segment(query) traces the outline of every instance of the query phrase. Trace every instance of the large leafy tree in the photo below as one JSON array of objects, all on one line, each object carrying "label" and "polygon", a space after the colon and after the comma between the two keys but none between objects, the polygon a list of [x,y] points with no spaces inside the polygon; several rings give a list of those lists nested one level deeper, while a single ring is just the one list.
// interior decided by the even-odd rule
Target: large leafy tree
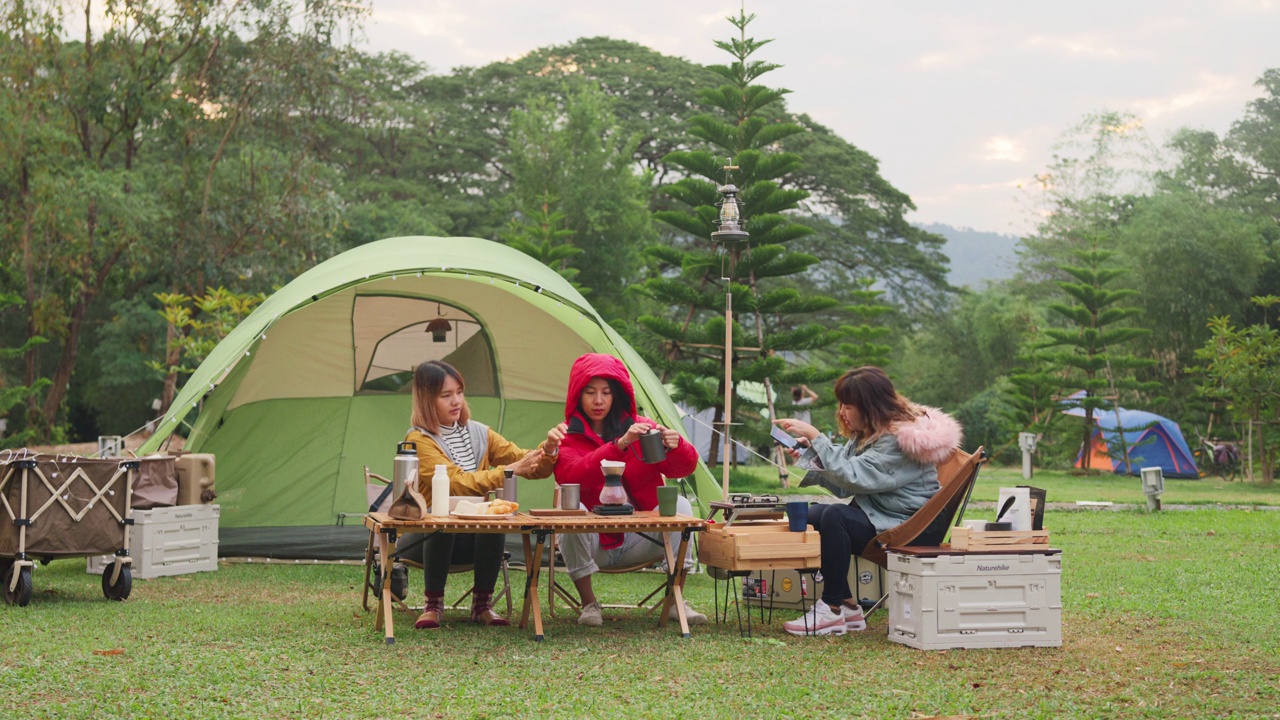
[{"label": "large leafy tree", "polygon": [[[1246,275],[1255,273],[1258,292],[1280,287],[1280,67],[1265,70],[1256,83],[1263,95],[1248,103],[1242,117],[1221,137],[1210,131],[1185,129],[1176,134],[1170,144],[1177,157],[1176,165],[1158,176],[1161,188],[1173,193],[1183,192],[1195,195],[1200,206],[1211,206],[1215,211],[1208,220],[1195,223],[1201,226],[1211,223],[1220,226],[1225,223],[1230,245],[1236,244],[1241,225],[1249,225],[1265,259],[1251,268],[1245,268]],[[1264,314],[1260,308],[1247,302],[1230,312],[1248,323],[1258,323]],[[1229,285],[1233,291],[1240,286],[1234,278]]]},{"label": "large leafy tree", "polygon": [[[1204,363],[1202,371],[1207,381],[1201,391],[1208,397],[1225,403],[1228,409],[1241,420],[1248,422],[1250,459],[1258,458],[1262,473],[1262,482],[1274,482],[1276,461],[1278,454],[1276,425],[1280,418],[1280,333],[1275,326],[1275,320],[1266,316],[1280,306],[1280,296],[1253,297],[1253,302],[1264,314],[1262,322],[1245,327],[1234,326],[1227,317],[1215,317],[1210,322],[1212,337],[1196,354]],[[1253,469],[1251,462],[1247,468],[1251,478]]]},{"label": "large leafy tree", "polygon": [[[839,335],[805,317],[839,304],[832,298],[803,293],[774,281],[802,273],[818,261],[814,256],[789,250],[789,244],[813,231],[789,215],[809,193],[785,184],[802,163],[799,154],[774,150],[776,144],[805,130],[795,123],[771,121],[765,111],[781,103],[786,91],[757,84],[756,80],[779,66],[751,58],[766,42],[746,37],[746,28],[754,17],[744,13],[728,18],[740,37],[715,43],[732,57],[732,63],[710,67],[723,84],[699,92],[701,103],[713,111],[691,118],[689,133],[713,146],[715,150],[677,150],[664,159],[686,176],[662,189],[682,207],[658,212],[656,217],[679,230],[682,236],[676,245],[655,246],[648,252],[660,263],[663,274],[644,283],[640,292],[672,310],[669,316],[646,315],[639,322],[651,337],[647,346],[651,363],[675,385],[677,397],[692,406],[715,408],[715,421],[724,422],[725,364],[732,366],[733,380],[788,384],[811,383],[830,377],[832,372],[818,367],[788,364],[784,357],[830,345]],[[718,184],[730,180],[741,188],[742,217],[750,239],[719,248],[711,236],[717,229]],[[761,404],[737,395],[732,422],[759,411]],[[727,296],[732,294],[733,347],[725,347]],[[759,429],[742,435],[762,435]]]},{"label": "large leafy tree", "polygon": [[0,97],[7,152],[0,167],[1,252],[22,275],[22,295],[30,310],[25,337],[48,336],[50,344],[26,351],[26,384],[47,371],[52,381],[42,396],[29,399],[29,420],[48,438],[58,425],[91,321],[118,297],[140,302],[144,286],[198,292],[227,278],[267,285],[323,254],[324,224],[333,217],[330,191],[321,168],[307,152],[305,99],[328,76],[326,54],[334,30],[349,8],[275,0],[247,4],[226,0],[176,4],[154,0],[121,3],[84,1],[80,6],[88,19],[80,39],[65,38],[63,4],[36,2],[7,4],[0,19]]},{"label": "large leafy tree", "polygon": [[511,142],[506,165],[512,175],[512,196],[517,214],[534,218],[544,205],[561,216],[567,242],[582,252],[573,261],[578,272],[574,280],[587,289],[594,306],[606,317],[622,317],[625,313],[623,294],[627,286],[640,278],[640,248],[657,239],[647,207],[649,177],[637,174],[631,158],[635,139],[621,135],[620,126],[611,119],[611,100],[600,91],[584,86],[567,93],[563,106],[547,95],[532,98],[527,109],[514,111],[511,121]]}]

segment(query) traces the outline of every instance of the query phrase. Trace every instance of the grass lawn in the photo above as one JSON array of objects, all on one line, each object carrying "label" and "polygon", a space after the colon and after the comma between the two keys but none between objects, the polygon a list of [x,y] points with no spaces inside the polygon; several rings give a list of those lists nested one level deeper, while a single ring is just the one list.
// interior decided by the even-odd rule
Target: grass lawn
[{"label": "grass lawn", "polygon": [[[740,638],[735,625],[695,627],[692,639],[680,639],[677,629],[657,630],[654,618],[624,612],[601,628],[580,628],[569,618],[547,619],[547,641],[535,644],[527,630],[474,628],[455,613],[443,631],[414,631],[409,617],[397,615],[399,643],[387,647],[358,603],[361,567],[336,565],[222,564],[219,572],[135,582],[133,596],[122,604],[102,600],[98,577],[85,574],[83,560],[59,560],[35,571],[35,597],[26,609],[0,605],[0,716],[9,717],[497,718],[502,717],[869,717],[953,716],[1066,718],[1280,717],[1280,624],[1273,619],[1280,590],[1280,512],[1210,508],[1178,512],[1048,512],[1053,544],[1063,550],[1063,648],[921,652],[887,641],[887,613],[873,614],[868,631],[835,638],[796,638],[783,634],[779,617],[750,639]],[[654,575],[600,576],[596,586],[604,601],[633,599]],[[711,612],[713,583],[702,574],[690,577],[688,594],[698,608]],[[450,593],[463,589],[463,577],[453,576]]]},{"label": "grass lawn", "polygon": [[[1072,472],[1037,470],[1030,481],[1022,480],[1021,467],[1001,467],[988,464],[982,467],[972,500],[996,502],[1000,487],[1028,484],[1046,489],[1048,502],[1105,501],[1146,506],[1140,478],[1109,474],[1084,476]],[[1162,502],[1167,505],[1211,505],[1215,504],[1280,506],[1280,483],[1264,484],[1240,482],[1226,482],[1215,476],[1202,479],[1190,480],[1166,478]],[[793,471],[791,488],[781,491],[776,471],[772,466],[756,465],[736,468],[731,475],[731,488],[736,491],[760,493],[805,494],[823,494],[821,490],[812,487],[800,488],[798,484],[803,471]],[[716,470],[712,473],[719,478]]]}]

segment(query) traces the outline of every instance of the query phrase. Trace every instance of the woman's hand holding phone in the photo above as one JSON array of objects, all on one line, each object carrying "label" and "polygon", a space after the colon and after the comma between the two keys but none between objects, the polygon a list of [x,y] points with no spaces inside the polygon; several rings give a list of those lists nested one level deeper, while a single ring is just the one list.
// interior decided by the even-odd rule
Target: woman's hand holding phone
[{"label": "woman's hand holding phone", "polygon": [[804,446],[808,445],[807,441],[811,441],[817,437],[820,433],[815,427],[808,423],[792,418],[781,418],[773,421],[773,424],[780,428],[787,433],[791,435],[797,436],[805,441]]}]

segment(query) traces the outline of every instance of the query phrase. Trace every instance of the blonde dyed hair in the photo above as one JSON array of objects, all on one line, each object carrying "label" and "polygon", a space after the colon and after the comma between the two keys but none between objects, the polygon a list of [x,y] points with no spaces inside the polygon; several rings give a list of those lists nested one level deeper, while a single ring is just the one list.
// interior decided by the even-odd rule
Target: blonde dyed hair
[{"label": "blonde dyed hair", "polygon": [[459,425],[464,425],[471,419],[470,411],[465,399],[465,381],[458,371],[448,363],[438,360],[422,362],[414,371],[412,388],[413,405],[411,421],[414,426],[438,434],[441,426],[436,408],[436,402],[447,379],[451,377],[458,382],[460,388],[464,393],[463,407],[458,421]]}]

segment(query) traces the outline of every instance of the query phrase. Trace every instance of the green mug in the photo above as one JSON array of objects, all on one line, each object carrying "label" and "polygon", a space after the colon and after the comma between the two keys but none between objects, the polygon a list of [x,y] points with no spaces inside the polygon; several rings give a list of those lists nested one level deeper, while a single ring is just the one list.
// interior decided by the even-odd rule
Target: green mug
[{"label": "green mug", "polygon": [[658,502],[658,514],[661,516],[672,516],[676,515],[677,505],[677,500],[679,496],[679,488],[675,486],[662,486],[657,488]]}]

